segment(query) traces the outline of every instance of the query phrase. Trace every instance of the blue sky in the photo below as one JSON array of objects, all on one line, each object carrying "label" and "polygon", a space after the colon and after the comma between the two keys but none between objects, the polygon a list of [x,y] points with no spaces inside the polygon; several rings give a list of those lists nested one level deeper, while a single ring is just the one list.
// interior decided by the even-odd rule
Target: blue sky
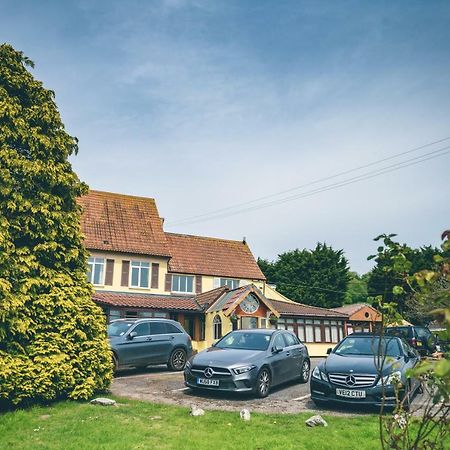
[{"label": "blue sky", "polygon": [[[297,186],[450,136],[450,2],[402,1],[215,1],[189,0],[121,1],[1,1],[0,6],[0,41],[9,42],[36,62],[35,76],[56,92],[56,99],[68,131],[80,139],[80,153],[71,160],[76,171],[92,188],[154,197],[168,224]],[[245,235],[256,255],[271,259],[287,249],[314,247],[318,240],[344,249],[353,269],[363,273],[371,267],[365,258],[377,248],[372,238],[383,232],[397,232],[400,240],[415,246],[438,243],[440,233],[450,226],[450,154],[345,187],[250,212],[173,226],[172,231],[240,239]],[[438,146],[409,155],[413,157]]]}]

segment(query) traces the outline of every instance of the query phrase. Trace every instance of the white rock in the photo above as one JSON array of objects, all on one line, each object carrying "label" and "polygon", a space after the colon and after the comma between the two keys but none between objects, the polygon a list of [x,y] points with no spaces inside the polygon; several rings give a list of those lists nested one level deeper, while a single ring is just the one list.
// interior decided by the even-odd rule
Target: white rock
[{"label": "white rock", "polygon": [[191,409],[190,414],[192,416],[201,416],[205,414],[205,411],[203,409],[199,408],[194,405],[190,407],[192,408]]},{"label": "white rock", "polygon": [[242,409],[240,412],[240,418],[245,421],[250,421],[251,419],[251,415],[249,410],[247,409]]},{"label": "white rock", "polygon": [[98,398],[91,400],[91,402],[89,403],[96,405],[108,406],[112,406],[116,404],[116,401],[111,399],[105,398]]},{"label": "white rock", "polygon": [[319,415],[314,415],[305,421],[306,425],[310,427],[321,426],[327,427],[328,425],[326,421]]}]

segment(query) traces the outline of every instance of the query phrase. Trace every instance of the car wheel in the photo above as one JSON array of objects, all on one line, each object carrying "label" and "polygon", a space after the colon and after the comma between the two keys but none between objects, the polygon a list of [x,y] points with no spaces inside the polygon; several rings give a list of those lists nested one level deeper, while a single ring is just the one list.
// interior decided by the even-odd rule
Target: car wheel
[{"label": "car wheel", "polygon": [[184,369],[186,362],[186,353],[184,349],[178,348],[173,351],[170,356],[168,364],[169,369],[173,371],[181,371]]},{"label": "car wheel", "polygon": [[271,383],[271,376],[270,371],[266,368],[262,368],[257,377],[256,383],[255,390],[256,395],[260,398],[265,398],[269,394]]},{"label": "car wheel", "polygon": [[309,379],[310,373],[310,364],[308,360],[305,360],[302,365],[300,377],[300,383],[307,383]]},{"label": "car wheel", "polygon": [[114,352],[113,354],[112,352],[112,361],[113,371],[116,372],[118,370],[119,366],[118,359]]}]

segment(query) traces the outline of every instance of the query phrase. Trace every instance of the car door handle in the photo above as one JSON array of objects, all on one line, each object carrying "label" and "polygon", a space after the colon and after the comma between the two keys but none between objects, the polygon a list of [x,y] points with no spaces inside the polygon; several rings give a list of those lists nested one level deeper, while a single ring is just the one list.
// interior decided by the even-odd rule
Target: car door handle
[{"label": "car door handle", "polygon": [[286,352],[286,356],[290,356],[290,352]]},{"label": "car door handle", "polygon": [[149,337],[145,340],[150,341],[152,340],[152,337]]}]

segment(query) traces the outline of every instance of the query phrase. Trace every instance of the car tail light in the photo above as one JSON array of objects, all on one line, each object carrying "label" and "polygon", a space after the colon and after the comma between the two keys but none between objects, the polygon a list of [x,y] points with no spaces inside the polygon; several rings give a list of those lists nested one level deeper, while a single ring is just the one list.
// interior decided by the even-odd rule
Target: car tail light
[{"label": "car tail light", "polygon": [[416,346],[417,345],[417,341],[416,338],[413,338],[409,340],[409,344],[412,346]]}]

